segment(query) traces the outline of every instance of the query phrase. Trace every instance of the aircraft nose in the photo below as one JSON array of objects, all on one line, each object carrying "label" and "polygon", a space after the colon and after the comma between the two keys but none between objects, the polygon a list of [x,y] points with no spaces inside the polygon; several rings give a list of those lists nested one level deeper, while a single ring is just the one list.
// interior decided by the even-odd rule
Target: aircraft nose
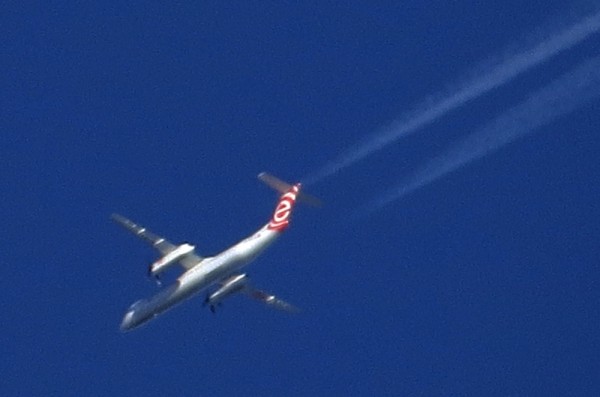
[{"label": "aircraft nose", "polygon": [[124,332],[128,331],[133,328],[134,324],[133,323],[133,318],[134,312],[130,311],[125,314],[125,315],[120,326],[120,331]]}]

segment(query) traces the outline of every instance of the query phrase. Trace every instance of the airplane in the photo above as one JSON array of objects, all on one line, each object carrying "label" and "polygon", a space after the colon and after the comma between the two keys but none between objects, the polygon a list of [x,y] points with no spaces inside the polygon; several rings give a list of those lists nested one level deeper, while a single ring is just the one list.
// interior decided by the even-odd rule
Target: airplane
[{"label": "airplane", "polygon": [[213,313],[225,298],[237,293],[241,293],[276,309],[289,312],[298,312],[297,308],[271,294],[253,287],[248,281],[248,276],[241,270],[254,260],[267,248],[289,227],[291,214],[297,201],[302,201],[314,206],[320,206],[319,200],[301,191],[301,183],[291,185],[263,171],[257,178],[281,194],[270,220],[256,232],[231,247],[212,257],[203,257],[197,254],[193,245],[186,243],[176,245],[157,235],[145,228],[118,214],[112,214],[111,218],[126,229],[152,245],[162,256],[148,267],[148,275],[155,278],[160,285],[159,275],[177,263],[185,270],[172,285],[166,287],[149,299],[138,300],[129,307],[124,316],[120,326],[121,331],[125,332],[141,326],[182,302],[204,291],[208,291],[204,304],[209,306]]}]

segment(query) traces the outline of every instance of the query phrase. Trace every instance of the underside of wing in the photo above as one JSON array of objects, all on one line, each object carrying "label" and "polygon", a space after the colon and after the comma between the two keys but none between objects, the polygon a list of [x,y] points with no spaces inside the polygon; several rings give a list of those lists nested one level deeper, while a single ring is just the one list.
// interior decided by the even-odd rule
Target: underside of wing
[{"label": "underside of wing", "polygon": [[195,253],[191,253],[184,257],[179,260],[179,264],[185,269],[188,270],[194,267],[200,263],[204,258],[199,256]]},{"label": "underside of wing", "polygon": [[261,290],[256,289],[248,285],[243,291],[247,296],[259,301],[275,309],[288,312],[295,313],[299,312],[301,310],[293,305],[271,294]]},{"label": "underside of wing", "polygon": [[118,214],[112,214],[111,218],[127,230],[148,243],[159,252],[163,256],[159,260],[152,265],[155,269],[151,273],[158,273],[173,263],[177,262],[185,269],[190,269],[200,263],[204,259],[195,253],[194,248],[188,244],[176,245],[170,242],[164,238],[155,234],[144,227]]},{"label": "underside of wing", "polygon": [[111,218],[127,230],[150,244],[162,254],[165,255],[173,251],[177,247],[165,239],[153,233],[142,226],[137,224],[130,220],[118,214],[112,214]]},{"label": "underside of wing", "polygon": [[249,297],[261,302],[276,309],[288,312],[297,312],[300,310],[292,305],[280,299],[275,296],[264,291],[259,290],[251,286],[249,282],[246,274],[233,274],[219,283],[220,287],[211,294],[207,295],[205,303],[209,305],[212,311],[214,312],[216,307],[226,298],[237,293],[242,293]]}]

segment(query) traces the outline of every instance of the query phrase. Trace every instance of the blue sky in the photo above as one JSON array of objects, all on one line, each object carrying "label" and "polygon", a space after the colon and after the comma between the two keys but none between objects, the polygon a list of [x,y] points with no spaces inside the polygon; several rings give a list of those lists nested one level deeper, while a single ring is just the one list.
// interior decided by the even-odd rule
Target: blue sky
[{"label": "blue sky", "polygon": [[208,395],[424,395],[429,396],[598,395],[600,362],[598,266],[600,102],[595,94],[558,118],[545,106],[549,119],[538,129],[366,215],[354,215],[372,204],[462,140],[508,112],[599,53],[600,35],[594,34],[441,116],[414,133],[307,187],[325,202],[324,209],[298,208],[288,234],[248,269],[254,283],[304,309],[298,316],[282,314],[233,296],[215,316],[203,307],[199,296],[133,333],[121,334],[118,327],[127,305],[157,291],[145,277],[147,265],[155,259],[154,251],[109,221],[110,212],[119,212],[176,242],[190,241],[202,255],[216,254],[268,221],[277,197],[255,179],[264,170],[293,182],[312,175],[377,136],[387,127],[453,93],[473,76],[483,76],[494,63],[599,10],[594,2],[397,2],[380,2],[222,3],[85,3],[49,2],[44,6],[12,1],[1,17],[0,176],[2,182],[3,320],[0,335],[1,395]]}]

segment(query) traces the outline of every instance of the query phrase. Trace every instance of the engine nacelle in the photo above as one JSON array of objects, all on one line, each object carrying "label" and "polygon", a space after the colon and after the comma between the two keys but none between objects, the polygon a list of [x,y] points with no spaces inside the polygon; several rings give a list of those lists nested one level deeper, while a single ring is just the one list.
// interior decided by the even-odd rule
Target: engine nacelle
[{"label": "engine nacelle", "polygon": [[185,243],[177,247],[176,249],[162,257],[152,264],[151,265],[149,271],[150,275],[155,276],[164,271],[185,256],[191,253],[195,248],[195,247],[189,244]]},{"label": "engine nacelle", "polygon": [[243,289],[247,282],[247,278],[245,274],[237,275],[230,278],[216,291],[207,297],[206,303],[213,307],[219,303],[225,298],[230,295],[240,291]]}]

